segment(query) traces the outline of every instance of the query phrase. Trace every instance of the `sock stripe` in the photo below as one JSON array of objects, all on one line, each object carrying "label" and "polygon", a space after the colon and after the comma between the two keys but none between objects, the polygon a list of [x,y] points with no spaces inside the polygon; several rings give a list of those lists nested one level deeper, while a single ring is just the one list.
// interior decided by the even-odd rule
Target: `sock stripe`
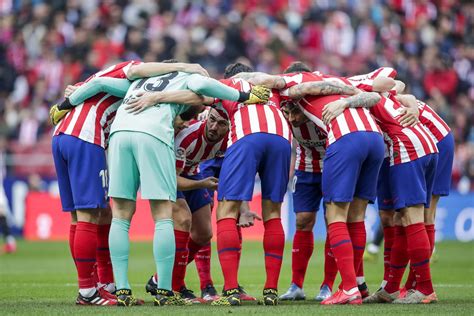
[{"label": "sock stripe", "polygon": [[277,259],[282,260],[282,256],[277,255],[268,253],[265,253],[265,256],[272,257]]},{"label": "sock stripe", "polygon": [[415,267],[427,264],[427,262],[428,264],[430,260],[429,259],[425,259],[427,260],[424,260],[418,263],[414,263],[410,265],[413,267]]},{"label": "sock stripe", "polygon": [[353,249],[360,250],[365,250],[365,246],[359,246],[353,245]]},{"label": "sock stripe", "polygon": [[218,252],[219,254],[224,252],[233,251],[238,251],[236,252],[240,251],[240,248],[235,248],[229,247],[231,248],[225,248],[218,250]]},{"label": "sock stripe", "polygon": [[183,252],[188,251],[188,248],[176,248],[176,252]]},{"label": "sock stripe", "polygon": [[391,252],[392,249],[390,248],[384,248],[384,251],[389,252]]},{"label": "sock stripe", "polygon": [[351,240],[349,239],[344,239],[346,240],[342,240],[338,242],[335,244],[331,244],[330,247],[333,248],[337,247],[343,244],[351,242]]},{"label": "sock stripe", "polygon": [[109,248],[107,247],[97,247],[96,250],[101,251],[109,251]]},{"label": "sock stripe", "polygon": [[390,267],[396,269],[405,269],[406,267],[406,265],[397,265],[391,264]]},{"label": "sock stripe", "polygon": [[75,258],[75,261],[80,262],[96,262],[96,258]]}]

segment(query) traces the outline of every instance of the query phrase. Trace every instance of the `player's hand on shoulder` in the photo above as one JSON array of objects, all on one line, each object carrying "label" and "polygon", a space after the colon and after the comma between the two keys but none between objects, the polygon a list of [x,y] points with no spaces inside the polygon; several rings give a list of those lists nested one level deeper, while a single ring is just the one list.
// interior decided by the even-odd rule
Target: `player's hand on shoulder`
[{"label": "player's hand on shoulder", "polygon": [[202,184],[202,187],[207,189],[216,190],[217,190],[218,186],[218,179],[214,177],[209,177],[202,180],[200,180]]},{"label": "player's hand on shoulder", "polygon": [[254,212],[250,211],[245,211],[240,213],[239,221],[238,226],[243,227],[250,227],[254,225],[255,220],[260,220],[261,222],[262,218],[259,215]]},{"label": "player's hand on shoulder", "polygon": [[209,74],[206,69],[204,69],[200,64],[194,63],[196,64],[186,64],[185,72],[191,73],[195,73],[206,77],[209,77]]},{"label": "player's hand on shoulder", "polygon": [[64,117],[70,110],[71,109],[63,110],[59,110],[58,105],[59,104],[54,104],[50,109],[49,113],[50,121],[52,125],[57,125]]},{"label": "player's hand on shoulder", "polygon": [[247,104],[251,104],[266,103],[268,100],[270,96],[271,90],[268,88],[263,86],[257,85],[253,86],[250,92],[250,95],[248,100],[243,103]]},{"label": "player's hand on shoulder", "polygon": [[342,113],[346,107],[346,103],[341,99],[339,100],[333,101],[329,103],[324,106],[322,114],[323,116],[323,122],[327,125],[334,119]]},{"label": "player's hand on shoulder", "polygon": [[142,112],[146,109],[155,105],[159,102],[159,96],[160,92],[138,92],[134,97],[128,98],[124,105],[126,110],[130,113],[137,114]]},{"label": "player's hand on shoulder", "polygon": [[79,86],[69,85],[65,88],[64,94],[65,98],[68,98],[75,90],[79,88]]},{"label": "player's hand on shoulder", "polygon": [[419,123],[419,118],[418,120],[419,115],[419,111],[417,109],[404,107],[400,109],[400,114],[398,118],[399,123],[404,127],[412,127]]}]

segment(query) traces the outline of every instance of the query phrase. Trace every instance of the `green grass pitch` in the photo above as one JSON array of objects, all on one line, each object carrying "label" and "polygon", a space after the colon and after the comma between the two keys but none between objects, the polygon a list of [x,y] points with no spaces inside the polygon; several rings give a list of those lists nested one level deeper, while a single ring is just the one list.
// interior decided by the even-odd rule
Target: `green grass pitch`
[{"label": "green grass pitch", "polygon": [[[312,299],[317,293],[322,277],[322,244],[317,242],[304,285],[308,300],[296,303],[283,303],[275,307],[250,304],[234,308],[204,305],[185,307],[154,307],[150,296],[144,293],[144,284],[153,272],[152,243],[131,243],[130,279],[135,295],[146,299],[146,306],[128,308],[106,307],[85,307],[75,306],[74,302],[77,291],[76,286],[75,270],[70,257],[67,243],[59,242],[20,242],[18,254],[0,256],[0,315],[20,314],[25,315],[66,315],[88,315],[92,314],[105,315],[129,314],[152,315],[156,314],[183,315],[261,314],[302,315],[320,314],[339,315],[419,315],[423,314],[440,315],[474,315],[474,243],[444,242],[438,244],[436,251],[438,259],[432,266],[433,277],[440,303],[424,306],[371,305],[359,306],[321,306]],[[248,242],[244,243],[240,272],[240,282],[250,294],[260,296],[265,276],[262,247],[259,242]],[[375,291],[382,277],[382,257],[375,263],[366,263],[365,268],[367,282],[371,291]],[[287,243],[279,286],[280,294],[287,290],[291,277],[291,244]],[[214,280],[218,289],[222,289],[222,278],[214,243],[212,265]],[[195,265],[191,264],[188,270],[187,279],[188,287],[198,292],[198,282]]]}]

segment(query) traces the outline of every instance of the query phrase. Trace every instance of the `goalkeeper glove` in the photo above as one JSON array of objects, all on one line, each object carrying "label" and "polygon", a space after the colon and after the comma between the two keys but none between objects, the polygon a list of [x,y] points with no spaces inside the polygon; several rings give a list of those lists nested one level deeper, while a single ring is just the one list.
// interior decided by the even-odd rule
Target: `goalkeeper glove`
[{"label": "goalkeeper glove", "polygon": [[64,117],[70,110],[71,109],[61,110],[60,111],[58,104],[56,104],[52,106],[49,112],[49,114],[50,120],[53,125],[57,125]]},{"label": "goalkeeper glove", "polygon": [[247,104],[251,104],[266,103],[268,100],[270,96],[270,89],[267,88],[262,86],[253,86],[250,92],[240,92],[240,97],[238,101]]}]

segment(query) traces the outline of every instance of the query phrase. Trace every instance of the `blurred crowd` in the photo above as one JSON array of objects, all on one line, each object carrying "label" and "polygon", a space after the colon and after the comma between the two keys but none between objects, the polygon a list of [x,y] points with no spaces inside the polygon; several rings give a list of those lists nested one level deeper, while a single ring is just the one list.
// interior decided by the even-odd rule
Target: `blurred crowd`
[{"label": "blurred crowd", "polygon": [[[0,137],[8,140],[7,150],[16,153],[8,164],[12,165],[29,159],[42,146],[49,148],[51,128],[48,122],[48,110],[50,105],[61,98],[65,85],[82,80],[108,65],[124,60],[157,61],[170,58],[202,64],[214,77],[219,78],[226,64],[240,59],[252,64],[259,71],[278,73],[294,60],[302,60],[323,72],[340,75],[352,75],[368,72],[380,66],[391,66],[397,69],[399,78],[407,83],[408,91],[430,104],[448,123],[453,130],[457,144],[452,186],[463,191],[474,190],[474,17],[474,2],[453,0],[235,0],[160,0],[156,1],[146,0],[87,0],[0,0]],[[34,163],[49,162],[48,155],[39,155]]]}]

